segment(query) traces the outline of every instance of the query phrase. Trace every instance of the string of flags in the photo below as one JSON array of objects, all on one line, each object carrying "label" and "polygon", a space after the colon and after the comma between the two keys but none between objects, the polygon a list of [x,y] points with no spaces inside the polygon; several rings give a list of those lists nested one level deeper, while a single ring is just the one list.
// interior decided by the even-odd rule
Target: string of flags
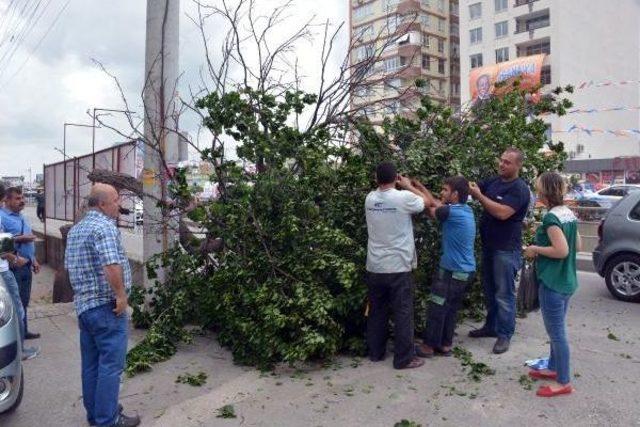
[{"label": "string of flags", "polygon": [[640,136],[640,129],[616,129],[618,130],[595,128],[588,128],[582,125],[575,124],[564,130],[553,130],[554,133],[564,133],[581,132],[586,133],[590,136],[595,133],[605,134],[610,134],[621,137],[627,137],[636,135]]},{"label": "string of flags", "polygon": [[[618,107],[598,108],[574,109],[567,111],[566,114],[589,114],[605,112],[622,111],[636,111],[640,110],[640,106],[636,107],[632,107],[616,106]],[[553,113],[547,112],[540,114],[540,116],[545,116],[550,115]]]},{"label": "string of flags", "polygon": [[596,82],[592,80],[588,81],[582,82],[576,86],[576,89],[580,90],[589,88],[594,87],[617,86],[624,86],[624,85],[640,83],[640,80],[626,80],[616,81],[608,80]]}]

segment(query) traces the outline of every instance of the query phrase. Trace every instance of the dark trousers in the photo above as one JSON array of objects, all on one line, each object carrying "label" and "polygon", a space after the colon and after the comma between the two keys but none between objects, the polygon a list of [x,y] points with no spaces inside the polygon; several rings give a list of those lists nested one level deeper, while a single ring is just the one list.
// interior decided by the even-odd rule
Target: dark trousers
[{"label": "dark trousers", "polygon": [[415,354],[414,344],[413,303],[413,282],[411,272],[395,273],[373,273],[367,272],[368,295],[370,308],[367,324],[367,342],[370,359],[374,361],[382,360],[385,356],[388,333],[389,312],[393,312],[394,334],[394,354],[393,367],[400,368],[406,366],[413,358]]},{"label": "dark trousers", "polygon": [[437,272],[432,283],[428,307],[426,328],[423,335],[423,340],[425,344],[432,348],[451,347],[456,326],[457,314],[462,305],[468,284],[472,282],[473,278],[473,273],[465,280],[454,279],[451,272],[442,270]]},{"label": "dark trousers", "polygon": [[20,297],[24,310],[24,317],[25,333],[28,333],[29,329],[28,330],[27,312],[30,300],[32,285],[32,280],[31,261],[29,263],[23,266],[18,268],[12,269],[12,271],[18,284],[19,291]]},{"label": "dark trousers", "polygon": [[114,424],[118,419],[118,399],[120,383],[120,377],[125,364],[128,334],[128,318],[126,314],[118,316],[112,312],[116,304],[110,303],[83,312],[78,319],[80,331],[80,342],[82,369],[82,379],[83,401],[87,414],[88,423],[100,426],[106,426]]},{"label": "dark trousers", "polygon": [[44,206],[37,206],[37,216],[43,223],[44,221],[45,215],[45,211]]}]

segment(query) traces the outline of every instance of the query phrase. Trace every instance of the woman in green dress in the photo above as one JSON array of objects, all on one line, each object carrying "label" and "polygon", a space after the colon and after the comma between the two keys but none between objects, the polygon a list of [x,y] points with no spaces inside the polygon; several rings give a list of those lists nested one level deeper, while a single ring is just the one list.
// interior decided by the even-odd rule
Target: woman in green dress
[{"label": "woman in green dress", "polygon": [[571,393],[573,389],[570,382],[570,353],[566,330],[566,316],[570,299],[578,287],[576,271],[576,253],[580,250],[581,240],[578,231],[578,223],[575,214],[563,203],[566,186],[564,180],[558,173],[546,172],[539,177],[536,183],[536,188],[539,200],[549,209],[536,232],[535,244],[525,248],[525,257],[536,260],[536,271],[539,288],[539,298],[544,325],[550,339],[550,351],[548,369],[530,371],[529,375],[534,378],[552,381],[547,385],[541,386],[537,392],[537,396],[548,397]]}]

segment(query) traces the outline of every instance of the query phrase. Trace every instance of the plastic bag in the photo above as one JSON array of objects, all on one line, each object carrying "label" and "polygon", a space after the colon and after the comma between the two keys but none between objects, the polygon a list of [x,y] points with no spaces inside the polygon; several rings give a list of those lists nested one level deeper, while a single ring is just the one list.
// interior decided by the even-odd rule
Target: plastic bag
[{"label": "plastic bag", "polygon": [[539,309],[538,284],[535,266],[535,261],[527,261],[522,269],[520,277],[520,281],[517,293],[517,311],[521,313],[528,313]]}]

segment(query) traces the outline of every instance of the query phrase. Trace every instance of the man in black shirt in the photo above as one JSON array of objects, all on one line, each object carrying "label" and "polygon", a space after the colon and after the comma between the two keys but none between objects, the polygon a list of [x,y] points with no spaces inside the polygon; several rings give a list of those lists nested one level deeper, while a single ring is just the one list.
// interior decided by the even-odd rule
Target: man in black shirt
[{"label": "man in black shirt", "polygon": [[530,199],[530,191],[527,183],[518,176],[523,163],[523,154],[518,148],[508,148],[501,156],[499,166],[499,175],[479,183],[470,183],[470,194],[481,203],[484,209],[480,225],[480,233],[483,245],[482,254],[482,280],[487,316],[484,326],[469,333],[469,337],[498,337],[492,352],[499,354],[507,351],[515,328],[516,305],[515,300],[515,278],[522,263],[521,249],[522,245],[522,224],[527,212]]}]

